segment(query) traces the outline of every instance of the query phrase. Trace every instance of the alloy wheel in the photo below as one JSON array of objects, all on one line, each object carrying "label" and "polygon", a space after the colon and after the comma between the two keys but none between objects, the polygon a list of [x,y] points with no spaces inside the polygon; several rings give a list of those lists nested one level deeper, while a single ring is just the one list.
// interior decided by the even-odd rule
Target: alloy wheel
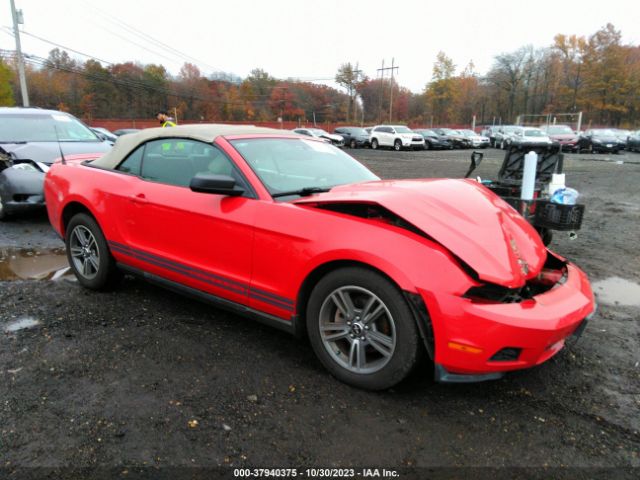
[{"label": "alloy wheel", "polygon": [[95,238],[91,231],[83,225],[77,225],[70,234],[70,253],[74,268],[78,274],[88,280],[95,278],[99,271],[100,259],[100,255],[97,243]]},{"label": "alloy wheel", "polygon": [[320,309],[320,336],[324,347],[335,362],[345,369],[353,373],[366,374],[377,372],[386,366],[393,356],[397,341],[395,321],[389,310],[380,298],[368,289],[353,285],[339,287],[326,297]]}]

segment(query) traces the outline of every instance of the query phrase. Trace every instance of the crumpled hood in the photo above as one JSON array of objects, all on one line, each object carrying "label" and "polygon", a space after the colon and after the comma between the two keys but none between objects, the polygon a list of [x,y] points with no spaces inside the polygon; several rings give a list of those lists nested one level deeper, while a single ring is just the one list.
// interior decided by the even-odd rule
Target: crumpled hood
[{"label": "crumpled hood", "polygon": [[84,153],[100,153],[105,152],[111,149],[110,143],[97,141],[95,142],[32,142],[21,144],[0,144],[0,148],[13,157],[17,159],[27,159],[48,164],[53,163],[55,159],[59,158],[61,149],[65,156]]},{"label": "crumpled hood", "polygon": [[513,288],[523,286],[526,280],[538,274],[546,259],[546,250],[537,233],[529,223],[505,202],[485,187],[473,180],[435,179],[418,180],[398,180],[369,182],[335,187],[332,191],[296,200],[296,204],[357,203],[372,203],[381,205],[413,225],[431,237],[472,268],[482,280]]}]

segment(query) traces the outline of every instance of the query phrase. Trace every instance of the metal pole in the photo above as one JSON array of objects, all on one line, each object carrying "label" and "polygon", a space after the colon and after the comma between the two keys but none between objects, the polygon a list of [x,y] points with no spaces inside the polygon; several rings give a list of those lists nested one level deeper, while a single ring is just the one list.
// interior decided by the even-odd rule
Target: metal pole
[{"label": "metal pole", "polygon": [[[23,59],[18,24],[23,23],[22,18],[19,19],[19,15],[15,8],[14,0],[10,0],[12,15],[17,59],[19,76],[23,105],[25,107],[29,107],[29,100],[26,79]],[[20,10],[20,16],[21,18],[23,13]]]},{"label": "metal pole", "polygon": [[577,131],[579,132],[581,131],[582,117],[582,112],[581,110],[578,114]]},{"label": "metal pole", "polygon": [[393,103],[392,105],[393,99],[393,87],[394,67],[394,59],[392,56],[391,72],[390,93],[390,97],[389,118],[389,123],[392,123],[392,111]]}]

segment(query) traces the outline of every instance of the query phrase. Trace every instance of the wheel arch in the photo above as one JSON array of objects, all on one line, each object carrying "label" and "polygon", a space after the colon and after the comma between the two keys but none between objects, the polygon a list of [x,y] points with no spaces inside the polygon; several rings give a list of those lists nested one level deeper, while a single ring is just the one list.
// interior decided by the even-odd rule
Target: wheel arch
[{"label": "wheel arch", "polygon": [[76,200],[70,200],[64,207],[60,216],[60,231],[64,239],[66,235],[66,228],[70,221],[76,214],[81,213],[85,213],[93,218],[102,230],[102,227],[97,217],[91,209],[85,204],[80,201]]},{"label": "wheel arch", "polygon": [[358,267],[377,273],[385,278],[398,288],[405,299],[412,313],[427,352],[431,358],[435,358],[433,354],[434,349],[433,330],[430,317],[426,306],[418,294],[402,287],[401,282],[396,281],[393,276],[378,267],[364,261],[349,259],[342,259],[328,261],[317,266],[307,274],[298,290],[296,301],[297,308],[295,322],[295,335],[304,339],[307,335],[305,318],[307,306],[313,289],[318,282],[326,275],[341,268]]}]

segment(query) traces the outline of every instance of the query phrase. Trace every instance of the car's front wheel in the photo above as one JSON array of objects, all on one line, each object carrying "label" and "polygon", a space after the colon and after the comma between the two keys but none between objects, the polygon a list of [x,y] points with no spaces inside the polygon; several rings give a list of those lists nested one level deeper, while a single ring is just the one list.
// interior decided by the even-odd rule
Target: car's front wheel
[{"label": "car's front wheel", "polygon": [[87,288],[95,290],[104,290],[114,286],[121,275],[109,250],[105,237],[95,219],[84,213],[78,213],[70,221],[66,229],[65,244],[69,263],[80,284]]},{"label": "car's front wheel", "polygon": [[402,148],[402,142],[400,140],[396,140],[394,143],[394,150],[396,151],[400,151]]},{"label": "car's front wheel", "polygon": [[350,148],[355,149],[357,148],[357,144],[355,139],[352,139],[350,142]]},{"label": "car's front wheel", "polygon": [[375,150],[376,148],[377,150],[379,146],[378,141],[378,140],[374,138],[374,139],[371,140],[371,148]]},{"label": "car's front wheel", "polygon": [[313,290],[308,305],[306,318],[307,330],[313,349],[324,366],[338,379],[359,388],[377,390],[389,388],[406,378],[417,363],[420,351],[420,338],[411,312],[400,290],[384,276],[364,268],[352,267],[333,271],[320,280]]}]

